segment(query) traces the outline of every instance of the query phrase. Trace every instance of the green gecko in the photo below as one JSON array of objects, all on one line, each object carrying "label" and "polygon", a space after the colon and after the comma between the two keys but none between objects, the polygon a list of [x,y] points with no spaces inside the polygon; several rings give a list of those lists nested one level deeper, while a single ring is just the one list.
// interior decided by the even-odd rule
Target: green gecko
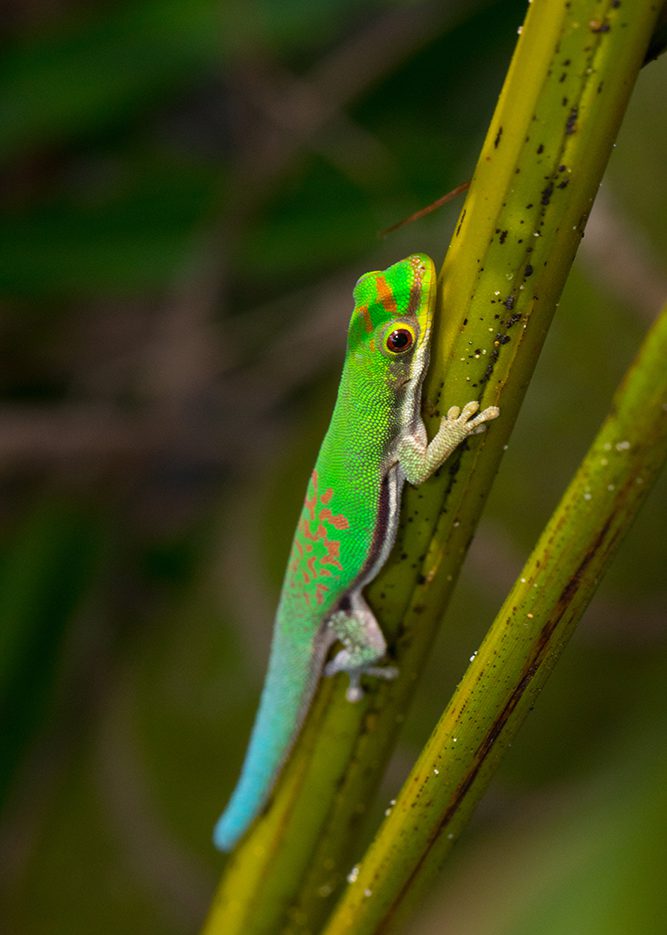
[{"label": "green gecko", "polygon": [[[241,775],[230,801],[215,828],[214,841],[221,850],[231,850],[263,808],[299,732],[321,675],[349,674],[348,700],[357,701],[362,695],[360,676],[394,677],[396,669],[378,665],[386,654],[386,641],[362,591],[385,564],[395,539],[403,484],[419,485],[431,476],[464,439],[485,429],[485,423],[499,416],[496,406],[480,411],[478,401],[450,408],[430,443],[420,414],[422,387],[428,364],[437,285],[434,264],[429,257],[416,253],[382,271],[365,273],[356,284],[345,360],[335,408],[310,479],[289,558],[277,612],[267,677]],[[342,645],[329,662],[327,657],[336,643]]]}]

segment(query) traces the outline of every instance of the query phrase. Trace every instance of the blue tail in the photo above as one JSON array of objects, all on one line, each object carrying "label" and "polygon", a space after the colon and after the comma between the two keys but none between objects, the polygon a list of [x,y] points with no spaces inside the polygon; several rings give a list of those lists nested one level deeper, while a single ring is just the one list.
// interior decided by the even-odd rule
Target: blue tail
[{"label": "blue tail", "polygon": [[216,824],[213,837],[216,847],[224,851],[230,851],[265,805],[271,792],[281,768],[295,741],[315,690],[326,650],[317,651],[317,639],[309,646],[294,647],[289,639],[277,627],[259,708],[239,781],[225,810]]}]

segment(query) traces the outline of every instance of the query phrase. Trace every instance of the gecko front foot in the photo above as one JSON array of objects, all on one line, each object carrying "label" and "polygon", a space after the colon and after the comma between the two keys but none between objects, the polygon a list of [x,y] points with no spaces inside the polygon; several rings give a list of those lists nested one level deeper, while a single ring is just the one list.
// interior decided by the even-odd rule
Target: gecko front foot
[{"label": "gecko front foot", "polygon": [[487,422],[499,416],[500,412],[496,406],[487,407],[479,413],[479,401],[470,401],[462,408],[455,406],[450,407],[435,436],[430,442],[426,443],[425,438],[418,433],[404,435],[397,448],[398,459],[406,479],[414,486],[418,486],[430,477],[462,442],[471,435],[478,434],[485,430]]},{"label": "gecko front foot", "polygon": [[498,417],[500,413],[499,407],[491,406],[478,413],[479,401],[470,401],[461,409],[457,406],[451,406],[442,422],[441,428],[450,431],[455,427],[465,436],[472,434],[480,434],[486,430],[486,423]]}]

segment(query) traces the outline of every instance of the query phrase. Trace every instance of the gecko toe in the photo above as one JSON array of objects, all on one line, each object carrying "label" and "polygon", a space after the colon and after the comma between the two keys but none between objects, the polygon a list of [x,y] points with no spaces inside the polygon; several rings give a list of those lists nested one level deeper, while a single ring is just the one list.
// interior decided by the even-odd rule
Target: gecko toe
[{"label": "gecko toe", "polygon": [[357,703],[363,698],[364,692],[359,684],[354,685],[350,684],[347,689],[346,694],[346,700],[351,703]]},{"label": "gecko toe", "polygon": [[478,401],[474,400],[467,403],[463,408],[461,413],[461,417],[465,422],[478,411],[480,405]]}]

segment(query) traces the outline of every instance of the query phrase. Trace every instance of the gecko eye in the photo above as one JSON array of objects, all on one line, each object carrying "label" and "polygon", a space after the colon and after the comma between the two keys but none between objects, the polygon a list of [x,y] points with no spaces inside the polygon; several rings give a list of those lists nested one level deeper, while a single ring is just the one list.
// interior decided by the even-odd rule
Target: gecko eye
[{"label": "gecko eye", "polygon": [[387,350],[394,354],[402,354],[409,350],[413,345],[415,337],[414,333],[410,328],[404,327],[400,327],[391,331],[386,335],[385,344]]}]

